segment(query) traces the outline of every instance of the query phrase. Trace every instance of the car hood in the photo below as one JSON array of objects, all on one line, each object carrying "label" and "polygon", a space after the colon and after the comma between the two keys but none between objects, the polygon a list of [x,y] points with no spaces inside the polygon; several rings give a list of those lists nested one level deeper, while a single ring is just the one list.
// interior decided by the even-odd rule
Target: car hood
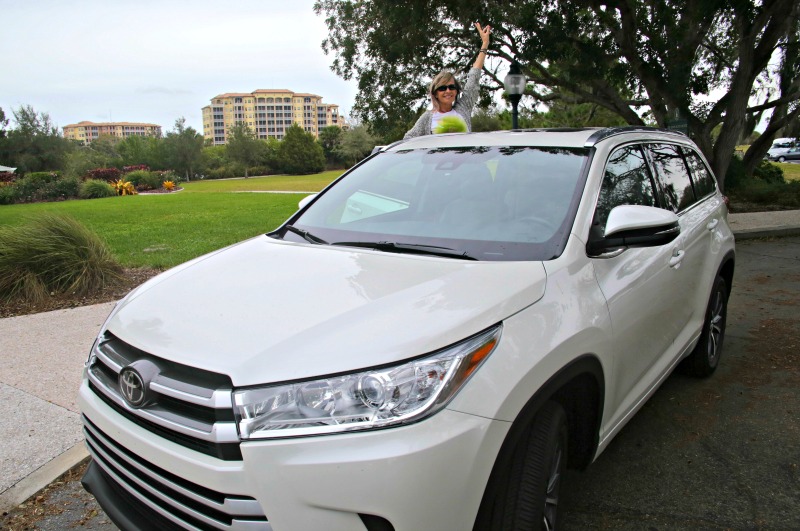
[{"label": "car hood", "polygon": [[146,283],[116,307],[105,327],[122,340],[146,352],[182,364],[229,375],[236,386],[263,384],[352,371],[408,359],[446,346],[493,325],[538,300],[544,293],[546,276],[542,262],[476,262],[339,247],[292,243],[261,236],[185,264]]}]

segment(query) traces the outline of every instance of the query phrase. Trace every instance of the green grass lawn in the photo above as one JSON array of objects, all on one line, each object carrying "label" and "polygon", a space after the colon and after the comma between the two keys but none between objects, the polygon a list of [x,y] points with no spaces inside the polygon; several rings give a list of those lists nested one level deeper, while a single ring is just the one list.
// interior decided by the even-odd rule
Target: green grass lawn
[{"label": "green grass lawn", "polygon": [[250,179],[183,183],[185,191],[169,194],[151,194],[100,199],[0,206],[0,226],[19,224],[41,212],[67,213],[87,226],[107,242],[114,255],[127,267],[147,267],[164,268],[173,266],[227,245],[273,230],[296,210],[298,202],[307,194],[231,193],[235,191],[296,190],[318,191],[339,175],[342,171],[306,176],[263,177]]},{"label": "green grass lawn", "polygon": [[221,192],[268,191],[301,191],[316,192],[320,190],[343,173],[340,169],[311,175],[292,176],[282,175],[232,179],[195,181],[182,184],[186,193]]},{"label": "green grass lawn", "polygon": [[774,164],[782,169],[784,173],[784,177],[786,181],[795,181],[800,180],[800,164],[796,163],[776,163],[778,162],[772,164]]}]

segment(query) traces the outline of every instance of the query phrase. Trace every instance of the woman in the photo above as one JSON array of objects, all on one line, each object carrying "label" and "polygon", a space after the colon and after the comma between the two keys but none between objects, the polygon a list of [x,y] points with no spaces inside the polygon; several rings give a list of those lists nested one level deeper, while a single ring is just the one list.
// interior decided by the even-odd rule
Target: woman
[{"label": "woman", "polygon": [[429,91],[433,108],[423,113],[412,129],[407,132],[404,139],[436,133],[449,132],[471,132],[471,114],[479,95],[479,81],[488,47],[491,29],[488,25],[483,27],[478,23],[474,23],[483,43],[475,61],[468,74],[467,81],[462,92],[460,85],[451,72],[443,71],[436,75],[431,83]]}]

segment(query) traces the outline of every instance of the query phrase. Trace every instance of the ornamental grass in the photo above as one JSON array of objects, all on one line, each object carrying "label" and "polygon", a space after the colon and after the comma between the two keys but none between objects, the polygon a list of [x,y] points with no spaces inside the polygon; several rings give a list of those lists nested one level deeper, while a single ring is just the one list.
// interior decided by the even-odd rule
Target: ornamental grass
[{"label": "ornamental grass", "polygon": [[82,296],[88,295],[119,282],[122,278],[122,268],[101,239],[72,217],[61,214],[44,213],[22,225],[0,228],[0,299],[9,300],[19,298],[34,302],[39,302],[50,296],[66,293]]}]

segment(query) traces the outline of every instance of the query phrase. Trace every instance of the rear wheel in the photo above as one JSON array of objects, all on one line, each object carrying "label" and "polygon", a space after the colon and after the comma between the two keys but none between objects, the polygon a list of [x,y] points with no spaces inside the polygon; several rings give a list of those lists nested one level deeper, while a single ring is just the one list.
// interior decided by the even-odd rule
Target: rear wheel
[{"label": "rear wheel", "polygon": [[715,280],[708,305],[702,331],[698,343],[691,354],[682,362],[682,368],[690,375],[701,377],[706,377],[710,375],[716,370],[721,355],[725,332],[728,297],[728,292],[725,280],[718,276]]},{"label": "rear wheel", "polygon": [[476,529],[508,530],[552,530],[556,528],[560,487],[567,457],[567,417],[562,407],[554,402],[547,402],[536,415],[531,425],[521,438],[507,468],[502,471],[494,502],[490,509],[491,515],[480,515]]}]

